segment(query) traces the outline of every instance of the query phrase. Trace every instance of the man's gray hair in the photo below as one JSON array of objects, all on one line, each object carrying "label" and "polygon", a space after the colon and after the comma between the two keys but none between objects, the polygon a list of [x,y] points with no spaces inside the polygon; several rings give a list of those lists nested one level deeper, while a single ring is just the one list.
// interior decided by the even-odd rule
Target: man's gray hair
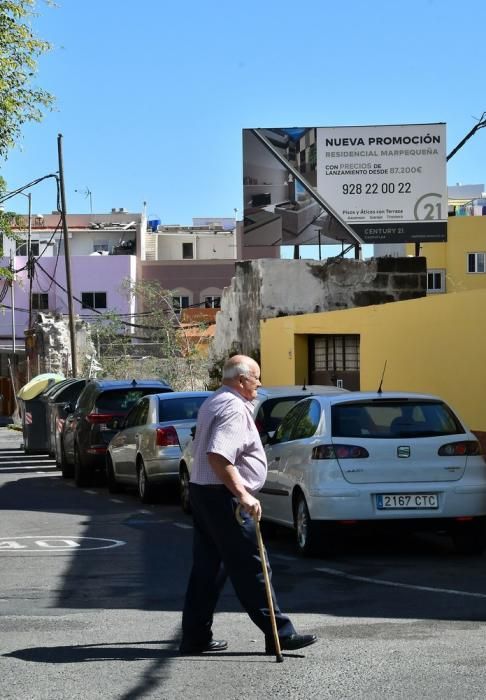
[{"label": "man's gray hair", "polygon": [[249,376],[251,373],[251,366],[246,362],[242,361],[235,364],[228,364],[230,365],[223,368],[222,379],[234,379],[240,375]]}]

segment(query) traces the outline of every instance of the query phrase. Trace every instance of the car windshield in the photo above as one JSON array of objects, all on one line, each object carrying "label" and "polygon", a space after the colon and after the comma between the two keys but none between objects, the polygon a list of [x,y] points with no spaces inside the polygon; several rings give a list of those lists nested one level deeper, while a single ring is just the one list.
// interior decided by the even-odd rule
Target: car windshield
[{"label": "car windshield", "polygon": [[123,389],[109,390],[101,393],[96,400],[96,407],[99,412],[110,412],[127,413],[137,401],[145,395],[158,392],[161,389],[133,389]]},{"label": "car windshield", "polygon": [[187,397],[167,400],[159,399],[159,421],[196,420],[199,409],[202,403],[206,400],[207,396],[202,396],[200,397]]},{"label": "car windshield", "polygon": [[331,413],[332,417],[332,437],[404,438],[402,437],[415,438],[459,434],[466,432],[450,408],[441,401],[390,399],[379,399],[368,401],[332,405]]}]

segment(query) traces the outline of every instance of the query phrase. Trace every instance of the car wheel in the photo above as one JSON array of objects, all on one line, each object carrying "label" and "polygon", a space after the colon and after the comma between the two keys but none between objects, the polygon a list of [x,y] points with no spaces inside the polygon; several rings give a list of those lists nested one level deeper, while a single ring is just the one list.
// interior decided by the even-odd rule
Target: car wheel
[{"label": "car wheel", "polygon": [[461,522],[454,523],[451,533],[452,538],[455,549],[459,554],[473,556],[478,556],[482,554],[486,547],[486,521],[482,518],[478,518],[471,521]]},{"label": "car wheel", "polygon": [[92,485],[92,473],[91,469],[82,462],[78,446],[74,444],[74,476],[75,482],[78,487],[86,487]]},{"label": "car wheel", "polygon": [[106,461],[106,470],[107,486],[109,493],[114,494],[120,493],[124,489],[121,485],[116,479],[112,460],[109,454],[107,454]]},{"label": "car wheel", "polygon": [[319,530],[318,526],[315,522],[311,520],[304,494],[299,493],[296,500],[294,514],[296,541],[298,552],[304,556],[310,556],[316,553],[318,548]]},{"label": "car wheel", "polygon": [[61,469],[62,477],[65,478],[72,478],[74,475],[74,469],[73,465],[68,464],[65,453],[63,444],[61,441],[61,452],[60,463],[59,465]]},{"label": "car wheel", "polygon": [[186,465],[182,464],[180,468],[179,477],[179,483],[180,499],[182,510],[187,514],[191,514],[192,510],[191,509],[189,487],[189,476]]},{"label": "car wheel", "polygon": [[155,499],[155,490],[153,486],[150,482],[147,476],[144,464],[141,459],[138,464],[137,471],[137,480],[139,497],[142,503],[152,503]]}]

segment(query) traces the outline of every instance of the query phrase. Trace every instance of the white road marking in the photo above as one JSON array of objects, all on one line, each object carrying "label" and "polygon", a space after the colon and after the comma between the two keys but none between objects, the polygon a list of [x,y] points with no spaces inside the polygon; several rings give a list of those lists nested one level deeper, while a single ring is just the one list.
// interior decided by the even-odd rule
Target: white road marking
[{"label": "white road marking", "polygon": [[173,522],[174,526],[184,529],[193,529],[193,527],[194,526],[183,523],[181,523]]},{"label": "white road marking", "polygon": [[92,495],[98,495],[98,492],[91,490],[84,489],[84,492]]},{"label": "white road marking", "polygon": [[48,468],[55,468],[55,462],[51,463],[30,463],[25,465],[23,464],[13,463],[5,464],[0,466],[0,472],[4,470],[6,471],[14,469],[19,470],[31,470],[38,469],[40,466]]},{"label": "white road marking", "polygon": [[344,571],[337,570],[332,568],[316,567],[315,571],[352,580],[379,585],[417,590],[435,593],[442,593],[446,594],[477,598],[486,598],[486,594],[482,593],[463,591],[454,589],[440,588],[428,586],[424,586],[367,577],[349,574]]},{"label": "white road marking", "polygon": [[8,538],[6,537],[0,537],[0,552],[3,554],[10,552],[18,553],[31,552],[50,554],[63,553],[75,551],[89,551],[99,549],[116,548],[127,544],[125,541],[106,538],[64,535],[56,536],[24,536]]},{"label": "white road marking", "polygon": [[141,509],[137,511],[138,513],[145,514],[153,515],[152,511],[147,510],[143,509]]},{"label": "white road marking", "polygon": [[120,499],[110,498],[109,500],[114,503],[123,504],[126,502]]},{"label": "white road marking", "polygon": [[281,554],[272,553],[272,559],[276,558],[284,560],[293,561],[299,560],[298,559],[298,557],[294,556],[285,555]]}]

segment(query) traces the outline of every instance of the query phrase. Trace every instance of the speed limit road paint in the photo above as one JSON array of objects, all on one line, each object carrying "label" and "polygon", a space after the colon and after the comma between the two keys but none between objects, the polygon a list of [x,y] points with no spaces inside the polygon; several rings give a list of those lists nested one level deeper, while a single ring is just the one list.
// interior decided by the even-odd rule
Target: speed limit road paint
[{"label": "speed limit road paint", "polygon": [[105,538],[101,538],[78,536],[62,536],[32,536],[10,537],[0,537],[0,554],[7,553],[17,553],[30,552],[51,554],[89,551],[119,547],[125,545],[126,541]]}]

